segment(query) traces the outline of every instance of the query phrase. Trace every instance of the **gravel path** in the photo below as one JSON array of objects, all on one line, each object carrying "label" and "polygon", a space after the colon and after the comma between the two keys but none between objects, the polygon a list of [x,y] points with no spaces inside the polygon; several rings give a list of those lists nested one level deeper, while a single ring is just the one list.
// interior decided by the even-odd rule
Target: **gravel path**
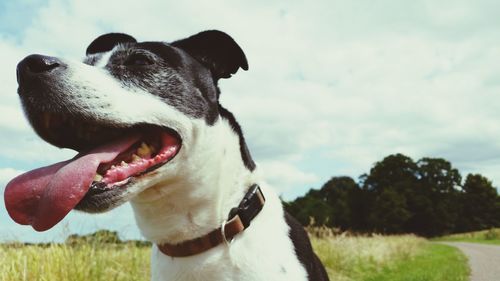
[{"label": "gravel path", "polygon": [[444,242],[442,243],[459,248],[468,258],[471,269],[471,281],[500,281],[500,246],[492,245],[471,243],[459,242]]}]

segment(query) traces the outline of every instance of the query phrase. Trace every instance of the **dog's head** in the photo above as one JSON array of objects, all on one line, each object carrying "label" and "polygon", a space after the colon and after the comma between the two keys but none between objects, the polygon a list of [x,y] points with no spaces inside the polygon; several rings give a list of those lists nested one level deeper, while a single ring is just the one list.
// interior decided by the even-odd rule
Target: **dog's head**
[{"label": "dog's head", "polygon": [[[97,38],[88,46],[83,63],[39,55],[30,55],[20,62],[17,68],[18,90],[27,118],[39,136],[55,146],[73,149],[80,152],[75,158],[26,173],[12,180],[6,188],[5,199],[8,212],[20,224],[30,224],[37,230],[48,230],[74,208],[90,212],[102,212],[122,204],[148,188],[170,177],[181,176],[184,165],[189,165],[189,151],[196,146],[198,128],[214,125],[224,110],[219,104],[218,79],[228,78],[240,68],[247,70],[248,66],[244,53],[231,37],[221,31],[205,31],[185,39],[168,44],[163,42],[138,42],[131,36],[119,33],[106,34]],[[250,159],[246,164],[250,169],[253,164]]]}]

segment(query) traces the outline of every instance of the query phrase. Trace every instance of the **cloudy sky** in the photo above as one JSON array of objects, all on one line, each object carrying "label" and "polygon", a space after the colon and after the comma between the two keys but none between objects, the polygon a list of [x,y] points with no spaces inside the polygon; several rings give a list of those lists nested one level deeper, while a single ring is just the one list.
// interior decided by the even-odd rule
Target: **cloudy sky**
[{"label": "cloudy sky", "polygon": [[[500,177],[500,8],[497,1],[312,1],[196,1],[106,1],[0,0],[0,98],[0,190],[15,174],[73,156],[75,152],[53,148],[43,142],[32,132],[23,116],[16,93],[15,65],[26,55],[36,53],[80,59],[89,43],[100,34],[108,32],[126,32],[141,40],[173,41],[207,29],[219,29],[231,35],[246,53],[250,67],[249,72],[240,71],[230,79],[221,81],[222,103],[235,113],[243,127],[252,152],[267,179],[286,200],[302,194],[310,187],[318,187],[333,175],[347,175],[355,178],[369,170],[373,163],[392,153],[403,153],[417,160],[424,156],[443,157],[451,161],[463,173],[482,173],[498,185]],[[7,215],[4,206],[0,203],[0,240],[50,241],[64,239],[65,235],[74,232],[88,232],[104,227],[117,230],[126,238],[140,238],[128,205],[106,214],[95,216],[73,213],[54,229],[41,234],[14,224]]]}]

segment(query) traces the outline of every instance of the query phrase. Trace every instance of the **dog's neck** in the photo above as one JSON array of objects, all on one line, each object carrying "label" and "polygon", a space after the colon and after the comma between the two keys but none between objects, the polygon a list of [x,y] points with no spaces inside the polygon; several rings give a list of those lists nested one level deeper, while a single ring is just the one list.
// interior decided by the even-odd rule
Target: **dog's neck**
[{"label": "dog's neck", "polygon": [[229,119],[221,118],[212,126],[197,126],[193,127],[192,139],[183,145],[180,153],[176,156],[174,170],[169,172],[171,176],[144,191],[131,201],[139,228],[146,239],[158,244],[165,243],[176,243],[196,238],[204,235],[220,226],[227,217],[231,208],[237,206],[249,187],[257,181],[255,172],[250,171],[243,161],[240,146],[242,141],[231,125]]}]

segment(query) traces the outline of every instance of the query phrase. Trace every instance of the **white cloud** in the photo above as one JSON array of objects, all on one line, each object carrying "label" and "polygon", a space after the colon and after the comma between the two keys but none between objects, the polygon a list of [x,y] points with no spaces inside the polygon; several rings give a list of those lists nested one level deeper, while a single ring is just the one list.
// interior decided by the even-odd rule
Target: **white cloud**
[{"label": "white cloud", "polygon": [[[1,106],[3,107],[2,116],[8,117],[10,118],[2,118],[12,122],[17,125],[22,124],[18,99],[16,92],[17,88],[16,73],[16,64],[23,58],[24,54],[23,50],[18,46],[10,42],[0,34],[0,53],[2,53],[2,64],[0,68],[0,97],[2,100]],[[11,111],[5,112],[4,110],[8,109],[9,106]],[[8,121],[2,121],[4,125]],[[12,114],[14,110],[16,113]]]},{"label": "white cloud", "polygon": [[[23,171],[18,170],[11,168],[0,168],[0,186],[3,186],[10,180],[23,172]],[[3,187],[1,190],[3,191]],[[2,195],[3,197],[3,193],[2,191]]]},{"label": "white cloud", "polygon": [[263,177],[281,194],[285,194],[292,187],[298,185],[309,185],[317,182],[319,178],[315,174],[301,171],[296,166],[287,163],[283,161],[274,161],[265,161],[258,164],[262,172]]},{"label": "white cloud", "polygon": [[[500,70],[496,61],[500,54],[499,44],[491,44],[489,37],[466,37],[458,41],[445,38],[437,38],[421,33],[397,33],[380,31],[378,39],[371,37],[335,42],[333,40],[315,48],[314,52],[302,54],[303,61],[296,67],[290,66],[284,69],[295,69],[303,80],[288,80],[280,74],[281,70],[271,66],[259,86],[249,87],[246,83],[231,92],[245,92],[248,96],[242,103],[240,97],[225,97],[244,117],[243,121],[250,124],[251,143],[263,142],[264,146],[279,154],[302,155],[319,146],[327,146],[333,161],[343,162],[347,167],[342,170],[355,177],[360,170],[368,171],[370,165],[390,153],[402,152],[417,158],[424,156],[445,156],[459,167],[464,166],[462,156],[477,148],[469,139],[480,138],[491,145],[482,149],[483,158],[474,157],[480,166],[488,167],[486,160],[492,157],[500,158],[494,145],[500,136],[498,121],[500,114],[496,105],[500,101],[496,79],[492,79]],[[486,175],[496,181],[500,180],[498,172]],[[457,150],[449,150],[457,143],[466,143]],[[304,143],[312,143],[311,147],[300,145]]]}]

